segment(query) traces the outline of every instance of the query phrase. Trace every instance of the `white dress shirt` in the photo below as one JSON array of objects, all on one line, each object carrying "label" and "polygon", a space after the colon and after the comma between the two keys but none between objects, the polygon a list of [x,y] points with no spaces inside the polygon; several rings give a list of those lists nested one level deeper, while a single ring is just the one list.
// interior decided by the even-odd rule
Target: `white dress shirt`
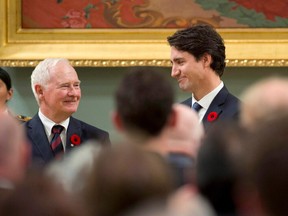
[{"label": "white dress shirt", "polygon": [[213,90],[198,101],[194,98],[193,93],[192,96],[192,101],[191,108],[195,101],[196,102],[200,105],[202,106],[202,108],[198,113],[199,117],[199,121],[202,122],[203,118],[205,115],[209,107],[213,100],[220,91],[224,86],[224,84],[222,80],[219,85]]},{"label": "white dress shirt", "polygon": [[49,142],[52,140],[53,135],[51,131],[52,131],[52,127],[55,125],[60,125],[64,127],[64,128],[60,135],[62,142],[64,151],[65,151],[66,145],[65,146],[66,140],[66,136],[69,123],[70,119],[71,118],[68,118],[62,122],[58,124],[54,122],[48,118],[39,110],[38,114],[40,119],[42,122],[44,126],[47,137]]}]

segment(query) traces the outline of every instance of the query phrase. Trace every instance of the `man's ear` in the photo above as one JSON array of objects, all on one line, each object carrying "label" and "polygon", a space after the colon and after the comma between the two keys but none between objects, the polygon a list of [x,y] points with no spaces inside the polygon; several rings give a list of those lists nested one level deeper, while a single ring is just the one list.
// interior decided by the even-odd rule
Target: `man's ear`
[{"label": "man's ear", "polygon": [[118,131],[122,131],[124,130],[123,127],[123,123],[121,118],[118,112],[117,111],[113,111],[112,114],[112,121],[114,126]]},{"label": "man's ear", "polygon": [[13,88],[10,88],[8,91],[8,93],[6,98],[6,102],[10,100],[13,96],[14,91]]},{"label": "man's ear", "polygon": [[202,56],[202,61],[205,67],[210,67],[210,66],[212,62],[212,58],[210,54],[206,53]]},{"label": "man's ear", "polygon": [[37,92],[38,97],[43,96],[43,89],[41,85],[35,85],[34,87],[35,89],[36,94]]},{"label": "man's ear", "polygon": [[172,127],[174,127],[176,125],[178,116],[177,117],[177,113],[174,108],[173,106],[172,109],[168,119],[167,126]]}]

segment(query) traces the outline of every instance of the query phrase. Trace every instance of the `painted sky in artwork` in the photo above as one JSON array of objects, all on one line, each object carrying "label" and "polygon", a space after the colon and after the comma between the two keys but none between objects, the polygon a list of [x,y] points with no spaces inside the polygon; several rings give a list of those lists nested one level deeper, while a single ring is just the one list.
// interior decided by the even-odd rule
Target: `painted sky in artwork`
[{"label": "painted sky in artwork", "polygon": [[183,0],[80,0],[50,0],[46,1],[40,0],[21,0],[22,16],[22,28],[95,28],[100,29],[109,28],[183,28],[198,23],[207,23],[219,28],[247,28],[251,27],[256,28],[279,28],[288,26],[288,0],[249,0]]}]

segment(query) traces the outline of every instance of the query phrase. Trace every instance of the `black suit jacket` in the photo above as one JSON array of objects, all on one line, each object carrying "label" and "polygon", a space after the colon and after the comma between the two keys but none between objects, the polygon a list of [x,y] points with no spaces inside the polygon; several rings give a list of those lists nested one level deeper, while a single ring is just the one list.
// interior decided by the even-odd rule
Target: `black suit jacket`
[{"label": "black suit jacket", "polygon": [[[223,120],[238,120],[239,115],[240,111],[240,100],[229,92],[227,88],[224,86],[219,92],[213,100],[209,107],[202,120],[204,127],[206,131],[210,127],[216,122]],[[211,112],[215,112],[219,115],[218,116],[214,121],[210,121],[208,120],[208,116]],[[190,107],[192,102],[192,97],[191,97],[186,100],[182,102],[181,103]]]},{"label": "black suit jacket", "polygon": [[[37,113],[32,119],[24,124],[26,131],[27,137],[31,144],[32,150],[32,165],[44,165],[54,159],[53,153],[48,140],[45,130],[44,126],[39,117]],[[89,140],[94,140],[98,143],[102,145],[110,145],[110,141],[108,132],[102,130],[70,116],[70,121],[68,126],[66,140],[66,154],[74,148],[78,148],[83,143]],[[80,136],[81,143],[79,146],[71,145],[70,139],[73,134]]]}]

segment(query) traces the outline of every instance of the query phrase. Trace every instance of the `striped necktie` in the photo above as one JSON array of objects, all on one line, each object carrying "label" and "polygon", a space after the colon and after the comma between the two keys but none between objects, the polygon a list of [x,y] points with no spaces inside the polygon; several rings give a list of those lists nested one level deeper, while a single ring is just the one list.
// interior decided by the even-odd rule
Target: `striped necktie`
[{"label": "striped necktie", "polygon": [[60,135],[62,131],[64,128],[63,126],[59,125],[54,125],[52,129],[53,137],[50,143],[52,150],[54,154],[54,158],[57,154],[61,153],[64,153],[64,150],[62,142]]}]

